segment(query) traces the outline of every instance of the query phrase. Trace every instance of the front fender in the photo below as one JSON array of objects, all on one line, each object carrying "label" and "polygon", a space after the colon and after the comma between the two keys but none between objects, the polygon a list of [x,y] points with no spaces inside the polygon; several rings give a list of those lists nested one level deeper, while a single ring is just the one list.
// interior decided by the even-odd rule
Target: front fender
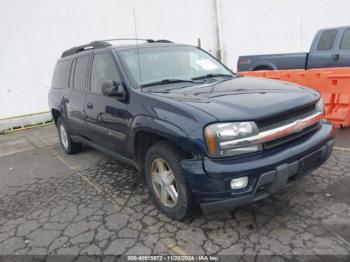
[{"label": "front fender", "polygon": [[189,152],[196,154],[201,152],[201,147],[188,135],[190,134],[189,130],[185,130],[179,126],[172,122],[157,118],[154,117],[141,115],[141,116],[136,116],[131,126],[131,130],[129,138],[129,142],[131,153],[135,147],[135,143],[136,137],[139,132],[148,132],[165,138],[177,145],[184,151]]}]

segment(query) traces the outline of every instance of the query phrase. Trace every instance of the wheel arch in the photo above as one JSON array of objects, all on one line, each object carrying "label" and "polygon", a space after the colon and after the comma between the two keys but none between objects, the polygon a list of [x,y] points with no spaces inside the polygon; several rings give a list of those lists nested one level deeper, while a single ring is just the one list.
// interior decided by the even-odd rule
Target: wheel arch
[{"label": "wheel arch", "polygon": [[53,120],[56,126],[57,126],[57,122],[59,117],[61,116],[61,112],[58,110],[54,108],[50,110],[52,111],[51,112]]},{"label": "wheel arch", "polygon": [[[149,148],[154,144],[160,141],[164,141],[165,140],[173,144],[184,152],[190,155],[195,153],[198,149],[195,144],[188,142],[191,140],[184,130],[181,129],[175,125],[162,120],[157,119],[155,124],[154,119],[147,118],[143,117],[142,122],[134,123],[137,128],[132,129],[130,140],[131,148],[130,148],[133,153],[133,157],[135,161],[139,167],[139,169],[143,171],[144,165],[145,156]],[[157,129],[153,128],[156,124]]]},{"label": "wheel arch", "polygon": [[260,64],[254,65],[252,69],[252,71],[267,70],[275,70],[277,69],[276,66],[271,63],[262,63]]}]

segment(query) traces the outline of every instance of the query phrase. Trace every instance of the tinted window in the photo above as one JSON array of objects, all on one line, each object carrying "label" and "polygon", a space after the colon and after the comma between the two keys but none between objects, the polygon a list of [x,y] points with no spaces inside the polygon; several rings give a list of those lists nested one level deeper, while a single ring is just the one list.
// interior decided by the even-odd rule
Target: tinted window
[{"label": "tinted window", "polygon": [[94,93],[101,94],[101,85],[103,81],[109,80],[113,80],[117,82],[119,82],[118,74],[116,66],[112,57],[108,54],[97,54],[94,56],[91,75],[91,92]]},{"label": "tinted window", "polygon": [[56,64],[53,75],[52,82],[52,88],[60,88],[60,89],[68,87],[68,82],[70,67],[71,61],[65,60],[67,61],[61,61]]},{"label": "tinted window", "polygon": [[69,87],[72,88],[73,88],[74,72],[75,71],[76,59],[74,59],[71,67],[71,72],[69,76]]},{"label": "tinted window", "polygon": [[330,30],[323,32],[319,40],[318,47],[317,45],[317,50],[323,51],[324,50],[331,50],[333,46],[337,32],[337,30]]},{"label": "tinted window", "polygon": [[350,49],[350,29],[348,29],[344,32],[340,47],[340,49]]},{"label": "tinted window", "polygon": [[89,56],[81,56],[83,57],[79,57],[76,59],[76,63],[74,73],[73,88],[76,90],[85,91],[86,89],[86,72]]}]

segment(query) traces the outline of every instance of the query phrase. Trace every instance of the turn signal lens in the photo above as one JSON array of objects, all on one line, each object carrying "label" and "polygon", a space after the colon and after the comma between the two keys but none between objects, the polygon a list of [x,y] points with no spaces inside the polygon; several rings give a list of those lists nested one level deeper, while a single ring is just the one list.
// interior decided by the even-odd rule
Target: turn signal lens
[{"label": "turn signal lens", "polygon": [[209,153],[212,155],[216,155],[217,149],[216,144],[216,137],[214,133],[211,129],[207,127],[204,132],[205,133],[205,137]]},{"label": "turn signal lens", "polygon": [[320,98],[320,99],[316,105],[316,108],[321,112],[325,113],[325,108],[323,98]]}]

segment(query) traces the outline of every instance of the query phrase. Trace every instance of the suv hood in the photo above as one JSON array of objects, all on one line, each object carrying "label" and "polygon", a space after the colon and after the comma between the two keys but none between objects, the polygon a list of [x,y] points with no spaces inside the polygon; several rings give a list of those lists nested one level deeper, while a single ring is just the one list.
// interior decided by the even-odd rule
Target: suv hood
[{"label": "suv hood", "polygon": [[317,102],[320,97],[319,93],[311,89],[286,82],[259,78],[245,77],[239,77],[226,81],[212,84],[200,85],[193,85],[183,88],[172,90],[165,93],[152,93],[165,97],[173,99],[192,106],[206,112],[215,117],[220,121],[259,120],[300,108]]}]

